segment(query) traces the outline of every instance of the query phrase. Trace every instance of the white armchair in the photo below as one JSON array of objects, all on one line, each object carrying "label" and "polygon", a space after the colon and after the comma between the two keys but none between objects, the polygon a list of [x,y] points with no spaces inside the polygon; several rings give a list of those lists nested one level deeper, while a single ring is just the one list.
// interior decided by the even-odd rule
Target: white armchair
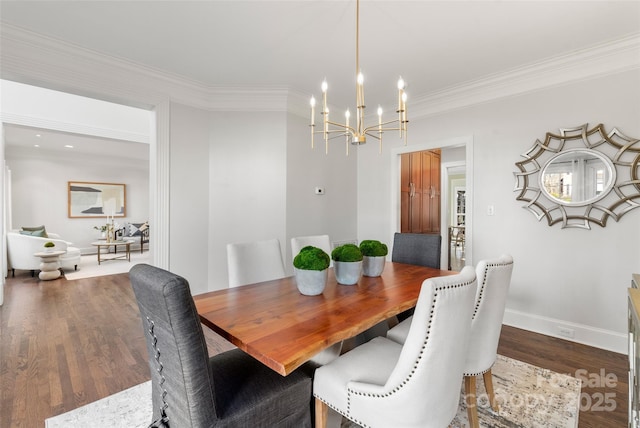
[{"label": "white armchair", "polygon": [[391,427],[440,428],[448,425],[453,419],[457,411],[464,364],[466,356],[473,304],[477,285],[475,270],[466,266],[459,274],[424,280],[413,319],[406,342],[402,345],[383,337],[378,337],[342,355],[315,372],[313,392],[316,399],[316,428],[324,428],[329,407],[362,426],[375,427]]},{"label": "white armchair", "polygon": [[[476,270],[478,285],[472,318],[468,352],[464,368],[465,392],[469,424],[470,428],[479,428],[479,422],[477,410],[476,387],[476,376],[483,375],[485,386],[491,407],[497,413],[499,409],[494,394],[491,369],[496,359],[498,345],[504,314],[506,301],[511,279],[513,267],[513,259],[511,255],[503,255],[498,258],[489,260],[483,260],[478,263]],[[410,318],[399,324],[388,332],[387,337],[395,342],[403,344],[407,338],[412,322]]]},{"label": "white armchair", "polygon": [[35,271],[40,269],[41,259],[33,254],[44,250],[44,243],[49,241],[54,242],[57,250],[63,250],[67,252],[59,258],[61,268],[69,270],[77,270],[78,265],[80,264],[81,256],[79,249],[70,245],[70,243],[61,239],[60,236],[54,233],[49,233],[47,238],[21,234],[17,231],[7,232],[7,244],[8,266],[14,277],[16,269],[21,270],[30,270],[34,276]]}]

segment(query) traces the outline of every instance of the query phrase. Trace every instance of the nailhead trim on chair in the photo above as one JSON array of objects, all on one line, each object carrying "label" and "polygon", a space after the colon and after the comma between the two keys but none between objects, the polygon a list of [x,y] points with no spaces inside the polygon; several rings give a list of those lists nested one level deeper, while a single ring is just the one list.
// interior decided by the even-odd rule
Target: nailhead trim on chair
[{"label": "nailhead trim on chair", "polygon": [[463,376],[477,376],[482,375],[488,371],[494,366],[492,365],[491,367],[485,370],[475,373],[463,373]]},{"label": "nailhead trim on chair", "polygon": [[[495,263],[487,264],[484,273],[482,283],[480,287],[477,301],[474,310],[472,317],[472,320],[475,319],[481,303],[483,302],[483,294],[486,288],[487,276],[489,270],[488,267],[507,267],[514,262],[510,262],[508,263]],[[463,376],[478,376],[483,374],[490,370],[493,367],[489,367],[488,369],[475,373],[463,373]]]},{"label": "nailhead trim on chair", "polygon": [[[483,277],[482,283],[479,289],[478,298],[474,310],[472,317],[472,321],[476,317],[479,307],[483,300],[483,294],[485,290],[487,279],[488,269],[485,269]],[[507,267],[513,263],[493,263],[485,265],[487,268],[492,267]]]},{"label": "nailhead trim on chair", "polygon": [[163,386],[166,380],[162,372],[163,370],[163,365],[160,359],[161,352],[157,346],[158,339],[154,332],[154,322],[148,317],[146,317],[149,327],[148,332],[152,339],[152,343],[154,351],[154,357],[158,366],[157,371],[160,376],[160,380],[159,387],[163,393],[161,395],[163,404],[160,410],[160,417],[151,424],[148,428],[157,427],[168,427],[169,419],[166,414],[166,410],[169,406],[165,399],[167,394],[166,390]]},{"label": "nailhead trim on chair", "polygon": [[[432,302],[431,311],[428,323],[427,333],[417,360],[414,362],[414,366],[408,377],[403,380],[400,385],[393,388],[390,393],[380,394],[362,393],[349,388],[347,389],[348,393],[347,398],[347,413],[350,414],[351,394],[370,397],[381,398],[390,396],[401,390],[409,381],[414,374],[427,346],[430,336],[430,332],[434,315],[435,306],[437,301],[438,293],[440,290],[444,290],[458,288],[470,285],[473,281],[460,284],[450,285],[446,285],[436,288]],[[353,421],[367,428],[368,426],[364,425],[359,421],[351,419],[350,415],[344,415]]]}]

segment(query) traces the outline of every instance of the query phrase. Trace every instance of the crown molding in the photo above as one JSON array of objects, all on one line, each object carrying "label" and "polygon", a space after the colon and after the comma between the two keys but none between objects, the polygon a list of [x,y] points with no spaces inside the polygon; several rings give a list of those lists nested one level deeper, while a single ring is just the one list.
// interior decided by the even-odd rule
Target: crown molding
[{"label": "crown molding", "polygon": [[414,98],[411,109],[413,118],[431,116],[504,98],[529,93],[543,89],[592,79],[636,69],[640,69],[640,32],[626,37],[534,63],[515,69]]},{"label": "crown molding", "polygon": [[0,77],[6,79],[137,107],[149,109],[167,100],[213,111],[286,111],[288,87],[213,87],[156,69],[99,53],[3,23],[0,27],[1,48],[0,53]]},{"label": "crown molding", "polygon": [[[303,117],[308,116],[308,102],[305,97],[287,87],[235,87],[221,86],[213,87],[156,69],[102,54],[3,23],[0,27],[1,48],[0,52],[1,78],[149,109],[163,102],[170,101],[212,111],[285,111]],[[626,37],[494,75],[428,94],[414,96],[411,108],[412,118],[425,117],[517,95],[521,95],[543,89],[640,68],[640,32]]]}]

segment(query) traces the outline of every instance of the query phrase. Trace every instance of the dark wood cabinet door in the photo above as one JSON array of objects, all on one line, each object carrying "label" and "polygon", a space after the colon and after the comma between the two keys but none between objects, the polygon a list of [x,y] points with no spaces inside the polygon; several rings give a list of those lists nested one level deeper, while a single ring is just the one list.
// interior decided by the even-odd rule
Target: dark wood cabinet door
[{"label": "dark wood cabinet door", "polygon": [[401,187],[400,191],[401,203],[401,233],[440,233],[440,152],[438,150],[409,153],[401,155]]}]

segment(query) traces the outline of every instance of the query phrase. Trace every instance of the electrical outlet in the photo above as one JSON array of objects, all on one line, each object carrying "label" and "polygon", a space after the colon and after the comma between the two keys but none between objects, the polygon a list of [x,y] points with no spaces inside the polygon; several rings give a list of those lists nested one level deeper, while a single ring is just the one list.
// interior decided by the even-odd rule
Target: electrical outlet
[{"label": "electrical outlet", "polygon": [[573,339],[575,336],[575,330],[566,327],[560,326],[558,326],[558,332],[559,336],[570,339]]},{"label": "electrical outlet", "polygon": [[489,205],[487,208],[487,215],[489,216],[493,216],[495,214],[495,210],[493,205]]}]

